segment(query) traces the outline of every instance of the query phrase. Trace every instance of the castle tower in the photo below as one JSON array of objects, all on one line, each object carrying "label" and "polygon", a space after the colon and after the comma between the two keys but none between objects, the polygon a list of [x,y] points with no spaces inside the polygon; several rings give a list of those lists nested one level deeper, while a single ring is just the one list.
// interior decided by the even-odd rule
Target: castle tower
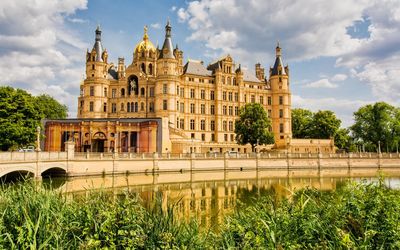
[{"label": "castle tower", "polygon": [[271,116],[272,120],[272,130],[274,134],[276,148],[281,149],[287,148],[289,145],[292,137],[291,118],[291,94],[289,86],[289,70],[288,66],[284,67],[283,65],[282,58],[281,49],[278,42],[276,49],[276,59],[274,65],[270,70],[270,82],[272,98],[272,112]]},{"label": "castle tower", "polygon": [[265,76],[264,69],[265,68],[262,68],[260,63],[257,63],[255,66],[255,70],[256,76],[260,81],[264,81]]},{"label": "castle tower", "polygon": [[105,48],[104,50],[101,40],[101,31],[99,25],[95,32],[95,42],[91,51],[87,51],[86,60],[86,77],[81,86],[81,91],[80,96],[78,99],[78,118],[103,118],[107,117],[107,111],[108,107],[107,100],[109,89],[109,82],[107,81],[108,63],[107,65],[108,54]]},{"label": "castle tower", "polygon": [[177,50],[174,51],[172,43],[171,28],[169,19],[165,28],[165,38],[162,49],[158,51],[159,56],[157,62],[157,75],[155,93],[156,96],[155,101],[155,105],[157,116],[162,117],[168,117],[171,124],[175,123],[176,119],[179,119],[177,109],[177,100],[178,102],[177,87],[180,81],[179,74],[178,59],[182,54]]}]

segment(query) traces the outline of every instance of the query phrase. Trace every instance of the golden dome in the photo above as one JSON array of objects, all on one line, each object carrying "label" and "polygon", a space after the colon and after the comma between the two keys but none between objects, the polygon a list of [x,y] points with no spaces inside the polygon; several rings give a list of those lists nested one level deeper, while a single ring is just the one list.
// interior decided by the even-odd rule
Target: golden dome
[{"label": "golden dome", "polygon": [[135,53],[141,53],[143,51],[152,51],[154,52],[156,50],[153,44],[149,39],[147,32],[147,26],[145,26],[144,29],[144,33],[143,40],[136,45],[135,49]]}]

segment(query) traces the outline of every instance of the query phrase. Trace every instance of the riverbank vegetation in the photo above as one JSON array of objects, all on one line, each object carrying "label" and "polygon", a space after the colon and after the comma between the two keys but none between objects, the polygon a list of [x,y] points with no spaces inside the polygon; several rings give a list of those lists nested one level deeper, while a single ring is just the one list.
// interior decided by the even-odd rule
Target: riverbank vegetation
[{"label": "riverbank vegetation", "polygon": [[224,249],[228,248],[245,249],[400,249],[400,192],[386,187],[382,181],[377,184],[351,183],[338,187],[336,191],[327,192],[310,189],[302,190],[294,194],[288,199],[271,196],[260,197],[251,204],[239,205],[237,211],[226,217],[217,230],[204,229],[194,220],[187,222],[177,218],[173,204],[165,212],[157,202],[149,208],[145,208],[135,194],[126,193],[114,195],[110,192],[94,191],[86,195],[72,197],[53,190],[49,190],[30,182],[2,188],[0,195],[0,249],[98,249],[107,248],[172,249]]}]

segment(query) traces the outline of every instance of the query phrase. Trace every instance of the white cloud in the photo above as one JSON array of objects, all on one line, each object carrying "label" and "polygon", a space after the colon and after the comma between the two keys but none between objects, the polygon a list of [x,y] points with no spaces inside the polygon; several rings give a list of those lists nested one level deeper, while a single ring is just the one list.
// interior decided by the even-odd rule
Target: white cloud
[{"label": "white cloud", "polygon": [[171,11],[173,12],[176,11],[177,7],[176,6],[172,6],[170,10]]},{"label": "white cloud", "polygon": [[48,93],[52,95],[58,100],[69,106],[72,112],[76,107],[76,95],[79,90],[79,80],[84,72],[83,52],[87,46],[73,31],[66,28],[65,22],[81,24],[87,21],[73,17],[73,13],[80,9],[85,9],[87,5],[87,0],[56,0],[52,1],[38,0],[15,1],[11,0],[2,0],[0,7],[0,70],[1,84],[25,89],[33,94]]},{"label": "white cloud", "polygon": [[[204,42],[206,47],[218,54],[231,54],[236,61],[246,65],[252,65],[258,61],[265,65],[272,65],[275,44],[278,39],[283,49],[284,61],[299,61],[307,63],[306,59],[317,59],[323,57],[333,57],[336,61],[336,67],[341,67],[348,71],[351,77],[366,84],[377,99],[399,104],[400,82],[399,74],[400,64],[400,0],[358,0],[336,1],[304,0],[295,1],[289,0],[253,0],[249,1],[239,0],[199,0],[189,2],[185,8],[181,8],[177,13],[179,21],[187,23],[191,33],[186,40]],[[337,86],[335,82],[345,81],[349,77],[343,74],[338,74],[331,77],[326,77],[314,83],[310,83],[309,87],[325,87],[332,88]],[[362,36],[353,36],[348,33],[348,29],[367,18],[370,23],[365,29],[369,33]],[[215,54],[211,50],[208,55]]]},{"label": "white cloud", "polygon": [[347,75],[343,74],[335,74],[331,79],[331,81],[336,81],[334,82],[342,81],[346,80],[348,78]]},{"label": "white cloud", "polygon": [[336,84],[331,83],[328,79],[324,78],[304,85],[304,88],[336,88],[339,86]]},{"label": "white cloud", "polygon": [[180,8],[177,12],[178,17],[178,21],[180,22],[184,22],[188,20],[190,17],[189,13],[182,8]]},{"label": "white cloud", "polygon": [[76,18],[68,18],[67,20],[73,23],[88,23],[88,20]]},{"label": "white cloud", "polygon": [[156,29],[160,29],[161,28],[161,24],[159,23],[154,23],[150,25],[152,28]]}]

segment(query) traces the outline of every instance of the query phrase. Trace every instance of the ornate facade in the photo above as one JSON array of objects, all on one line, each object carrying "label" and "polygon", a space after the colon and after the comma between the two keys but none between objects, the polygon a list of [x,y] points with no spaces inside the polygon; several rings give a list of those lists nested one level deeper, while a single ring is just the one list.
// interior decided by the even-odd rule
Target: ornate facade
[{"label": "ornate facade", "polygon": [[236,143],[234,130],[235,120],[239,113],[239,109],[247,103],[258,103],[262,104],[272,121],[272,129],[275,139],[275,145],[263,146],[263,148],[288,149],[291,143],[292,134],[291,125],[291,97],[289,75],[289,68],[283,64],[280,44],[276,48],[276,56],[274,65],[269,69],[268,80],[264,70],[259,63],[255,65],[254,73],[242,68],[240,64],[235,63],[229,54],[206,66],[202,61],[189,60],[184,64],[183,52],[177,46],[173,47],[171,28],[169,21],[165,27],[165,38],[162,48],[156,48],[150,40],[145,26],[143,38],[134,49],[131,63],[126,67],[124,58],[119,58],[117,66],[109,62],[107,50],[103,48],[100,27],[97,28],[95,41],[92,51],[87,51],[86,62],[86,77],[80,87],[80,95],[78,99],[78,118],[92,119],[99,118],[162,118],[167,129],[168,136],[164,137],[162,152],[223,152],[228,151],[249,152],[250,146],[241,146]]}]

